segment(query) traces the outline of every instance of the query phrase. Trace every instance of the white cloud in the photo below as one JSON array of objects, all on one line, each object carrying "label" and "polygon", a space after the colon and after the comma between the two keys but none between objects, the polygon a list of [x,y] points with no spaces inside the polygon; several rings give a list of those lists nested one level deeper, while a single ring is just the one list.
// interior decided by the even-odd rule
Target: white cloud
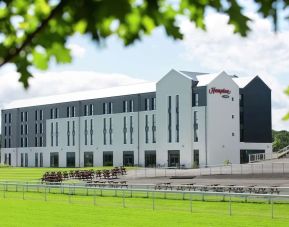
[{"label": "white cloud", "polygon": [[67,45],[67,49],[68,47],[71,51],[73,57],[83,58],[86,53],[86,49],[79,45],[74,43],[70,43]]},{"label": "white cloud", "polygon": [[122,85],[139,83],[145,80],[136,79],[132,77],[122,74],[106,73],[100,73],[89,71],[72,71],[54,72],[36,73],[32,79],[30,79],[30,87],[27,91],[23,89],[21,84],[18,82],[19,74],[13,71],[9,71],[0,75],[0,98],[1,102],[0,109],[7,104],[12,101],[19,99],[59,94],[67,93],[71,92],[93,90],[102,88],[111,87]]},{"label": "white cloud", "polygon": [[274,129],[289,129],[289,122],[282,121],[282,118],[289,109],[289,97],[283,93],[286,86],[289,85],[289,77],[286,82],[281,76],[289,73],[288,63],[289,57],[289,31],[281,31],[277,34],[273,32],[272,24],[269,20],[263,19],[252,13],[248,14],[253,20],[250,25],[252,31],[247,38],[243,38],[233,33],[233,28],[227,24],[228,16],[216,13],[211,13],[206,16],[207,31],[205,32],[195,28],[193,24],[188,21],[183,20],[181,24],[182,31],[185,33],[184,44],[185,49],[184,58],[189,61],[194,61],[210,71],[217,71],[224,70],[230,73],[241,76],[254,75],[258,74],[272,89],[272,124]]}]

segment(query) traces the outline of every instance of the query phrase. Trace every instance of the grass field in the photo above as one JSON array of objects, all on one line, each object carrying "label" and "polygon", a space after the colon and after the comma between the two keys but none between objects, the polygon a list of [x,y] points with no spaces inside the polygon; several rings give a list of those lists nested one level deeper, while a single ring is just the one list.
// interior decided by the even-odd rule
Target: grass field
[{"label": "grass field", "polygon": [[[134,192],[132,199],[130,192],[114,191],[102,191],[100,195],[100,189],[85,189],[81,188],[74,191],[75,195],[69,195],[68,189],[62,191],[58,188],[53,188],[45,196],[45,192],[44,188],[38,187],[26,189],[26,186],[20,186],[17,190],[15,185],[10,185],[7,191],[3,191],[4,187],[0,187],[0,226],[147,226],[240,226],[289,226],[289,202],[285,203],[278,201],[274,201],[274,219],[271,218],[272,208],[267,199],[253,198],[244,203],[244,198],[232,198],[231,209],[232,213],[229,215],[230,205],[228,196],[223,200],[223,196],[206,196],[204,203],[201,195],[193,195],[191,204],[189,195],[163,193],[159,192],[154,194],[154,202],[152,199],[152,195],[145,192]],[[25,181],[38,180],[45,171],[61,171],[70,169],[32,168],[0,168],[0,180],[6,180]]]},{"label": "grass field", "polygon": [[[49,201],[47,202],[41,201],[10,199],[0,199],[0,214],[1,226],[147,226],[145,227],[154,226],[223,226],[285,226],[289,226],[289,220],[280,218],[273,219],[263,214],[269,212],[268,205],[267,207],[254,204],[242,204],[245,205],[236,207],[234,212],[231,217],[227,213],[227,207],[224,203],[216,202],[206,202],[194,203],[194,207],[195,211],[193,213],[173,210],[163,210],[158,208],[154,211],[150,209],[137,209],[132,206],[127,208],[115,207],[107,207],[106,202],[116,202],[115,198],[103,198],[104,200],[98,202],[104,203],[100,206],[95,206],[86,204],[64,203],[57,201]],[[248,215],[251,212],[258,213],[259,216],[246,215],[243,211],[242,215],[237,214],[242,210],[247,210]],[[166,205],[175,205],[175,201]],[[145,201],[134,201],[137,203],[141,203]],[[162,201],[157,201],[158,207]],[[199,212],[201,211],[208,210],[205,213]],[[214,212],[211,211],[214,207]]]}]

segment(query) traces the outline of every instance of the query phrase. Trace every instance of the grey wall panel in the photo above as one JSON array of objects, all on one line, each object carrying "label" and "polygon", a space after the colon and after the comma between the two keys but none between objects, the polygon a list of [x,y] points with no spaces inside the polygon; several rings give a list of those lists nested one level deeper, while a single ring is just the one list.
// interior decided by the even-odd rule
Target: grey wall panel
[{"label": "grey wall panel", "polygon": [[255,77],[246,87],[240,90],[240,92],[243,96],[243,107],[239,108],[244,110],[240,112],[240,116],[244,115],[243,116],[243,125],[244,129],[243,136],[243,142],[272,143],[272,133],[271,110],[271,91],[267,85],[258,77]]}]

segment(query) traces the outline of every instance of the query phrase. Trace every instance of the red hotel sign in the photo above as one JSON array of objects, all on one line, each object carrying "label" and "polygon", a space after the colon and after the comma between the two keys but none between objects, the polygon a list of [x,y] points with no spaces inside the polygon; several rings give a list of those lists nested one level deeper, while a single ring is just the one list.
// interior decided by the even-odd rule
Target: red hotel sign
[{"label": "red hotel sign", "polygon": [[228,98],[230,93],[232,92],[228,89],[223,88],[221,89],[214,87],[213,87],[209,89],[209,93],[212,94],[218,94],[222,95],[223,98]]}]

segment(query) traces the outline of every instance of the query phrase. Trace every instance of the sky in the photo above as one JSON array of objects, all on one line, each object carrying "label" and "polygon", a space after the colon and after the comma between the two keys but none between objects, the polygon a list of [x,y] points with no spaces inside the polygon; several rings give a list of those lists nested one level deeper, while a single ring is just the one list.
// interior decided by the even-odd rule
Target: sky
[{"label": "sky", "polygon": [[30,81],[30,87],[27,91],[23,89],[13,66],[8,65],[0,69],[0,109],[13,100],[34,97],[59,94],[77,91],[91,90],[127,84],[132,84],[147,81],[157,81],[172,69],[202,72],[218,72],[224,70],[229,74],[234,74],[240,77],[257,75],[267,83],[272,90],[272,128],[276,130],[289,130],[289,122],[281,119],[289,110],[289,96],[284,95],[284,90],[289,84],[289,41],[289,27],[285,21],[280,21],[278,34],[274,32],[272,23],[267,19],[263,19],[253,11],[257,8],[252,4],[246,4],[246,13],[252,20],[250,26],[252,30],[247,38],[243,38],[233,33],[233,28],[227,24],[228,16],[211,11],[206,14],[205,20],[207,27],[207,32],[195,28],[194,24],[184,19],[180,19],[180,25],[185,38],[181,41],[175,41],[167,37],[162,29],[155,30],[151,36],[146,37],[129,47],[124,47],[121,41],[114,37],[109,38],[104,47],[99,47],[86,36],[76,35],[70,39],[67,45],[71,50],[73,55],[73,63],[64,65],[57,65],[52,62],[49,69],[45,72],[34,70],[34,77]]}]

